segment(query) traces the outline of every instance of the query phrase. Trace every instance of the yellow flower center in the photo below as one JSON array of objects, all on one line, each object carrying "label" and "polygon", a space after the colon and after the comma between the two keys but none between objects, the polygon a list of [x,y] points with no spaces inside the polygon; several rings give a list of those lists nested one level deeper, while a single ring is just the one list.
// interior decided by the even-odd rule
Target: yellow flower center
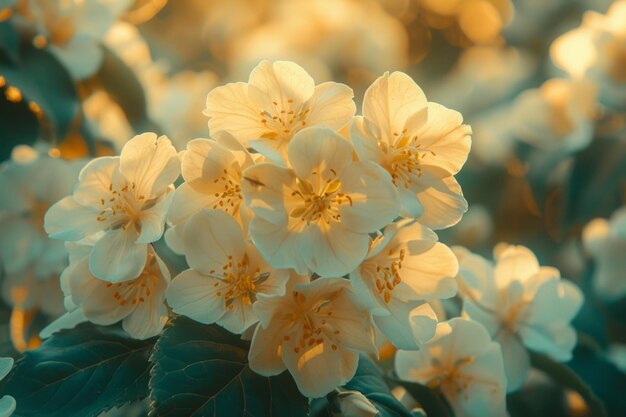
[{"label": "yellow flower center", "polygon": [[110,290],[110,295],[117,301],[120,306],[124,306],[127,302],[133,305],[146,302],[147,299],[154,294],[161,275],[161,271],[156,258],[154,254],[149,252],[145,267],[141,274],[136,279],[118,283],[107,283],[106,288]]},{"label": "yellow flower center", "polygon": [[376,290],[384,299],[385,303],[389,303],[392,297],[392,293],[395,287],[399,285],[402,281],[400,273],[402,267],[402,263],[405,257],[405,250],[401,249],[398,256],[394,256],[393,249],[389,249],[386,264],[379,264],[375,266],[375,274],[376,278],[375,282]]},{"label": "yellow flower center", "polygon": [[489,383],[485,381],[479,381],[475,376],[466,374],[462,372],[462,368],[474,362],[474,357],[463,357],[443,367],[438,358],[432,358],[431,361],[433,368],[433,372],[437,376],[428,382],[427,386],[432,389],[439,388],[444,392],[449,399],[453,401],[460,395],[464,394],[467,401],[467,393],[463,394],[468,388],[471,383],[476,382],[482,382],[490,385],[494,385],[494,391],[496,388],[495,384]]},{"label": "yellow flower center", "polygon": [[227,308],[232,310],[234,301],[239,300],[246,306],[251,306],[256,300],[256,294],[259,286],[269,278],[270,272],[261,272],[260,267],[252,268],[247,254],[245,254],[240,261],[234,262],[232,256],[228,256],[228,261],[221,267],[221,271],[210,270],[208,274],[219,281],[214,283],[214,287],[222,287],[215,293],[219,297],[224,297]]},{"label": "yellow flower center", "polygon": [[[340,221],[340,217],[339,207],[343,204],[348,204],[352,205],[352,198],[348,195],[340,192],[341,188],[341,182],[338,178],[332,179],[328,179],[319,190],[314,190],[313,186],[307,181],[297,178],[296,183],[297,189],[290,194],[293,196],[297,196],[301,198],[301,203],[289,213],[290,217],[298,218],[307,224],[322,222],[329,225],[332,221]],[[313,175],[317,174],[314,171]]]},{"label": "yellow flower center", "polygon": [[408,136],[405,128],[401,133],[395,132],[392,134],[396,138],[392,146],[382,141],[379,142],[379,147],[386,156],[382,164],[392,176],[392,182],[397,186],[401,185],[407,189],[414,180],[422,176],[422,170],[420,166],[420,160],[429,155],[436,155],[434,151],[421,148],[421,144],[417,143],[417,136]]},{"label": "yellow flower center", "polygon": [[[330,342],[330,346],[333,351],[338,349],[335,339],[340,333],[340,330],[333,328],[328,321],[332,320],[333,312],[331,308],[332,304],[332,299],[326,298],[319,301],[311,308],[307,307],[305,295],[297,291],[293,292],[294,301],[298,308],[291,312],[285,313],[285,318],[295,327],[302,328],[297,337],[296,345],[293,349],[294,353],[298,354],[305,350],[316,349],[326,341]],[[292,340],[290,336],[286,335],[282,339],[287,342]]]},{"label": "yellow flower center", "polygon": [[223,191],[213,193],[216,200],[212,207],[215,209],[221,209],[234,216],[239,210],[243,197],[240,183],[241,177],[240,172],[230,172],[225,168],[222,176],[213,181],[223,189]]},{"label": "yellow flower center", "polygon": [[285,107],[281,106],[278,99],[272,101],[272,107],[269,109],[261,109],[259,113],[260,117],[260,122],[267,127],[270,132],[266,133],[264,137],[269,139],[289,137],[308,124],[306,120],[310,112],[310,109],[305,109],[300,106],[294,106],[294,99],[288,99]]},{"label": "yellow flower center", "polygon": [[112,184],[109,185],[109,198],[101,198],[100,201],[101,210],[95,219],[99,222],[110,222],[109,228],[127,230],[131,225],[136,228],[137,233],[141,233],[141,223],[142,211],[151,207],[156,203],[156,199],[146,200],[145,196],[141,195],[137,196],[135,191],[136,187],[134,183],[123,187],[118,190],[113,188]]}]

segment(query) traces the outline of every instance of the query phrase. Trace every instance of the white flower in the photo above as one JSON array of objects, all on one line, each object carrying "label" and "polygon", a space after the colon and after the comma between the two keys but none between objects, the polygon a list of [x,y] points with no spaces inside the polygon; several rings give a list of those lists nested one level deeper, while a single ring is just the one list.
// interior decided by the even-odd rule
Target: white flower
[{"label": "white flower", "polygon": [[95,73],[101,65],[103,56],[99,41],[119,16],[130,4],[130,0],[26,0],[25,7],[17,9],[22,13],[24,18],[32,22],[38,35],[34,39],[35,44],[40,47],[48,45],[51,52],[61,60],[76,79],[84,79]]},{"label": "white flower", "polygon": [[174,311],[206,324],[217,323],[233,333],[242,333],[258,320],[252,308],[259,294],[284,294],[286,283],[289,277],[289,270],[275,270],[266,263],[253,245],[247,241],[239,225],[233,217],[221,210],[205,209],[192,216],[185,225],[180,237],[183,245],[183,250],[190,268],[175,277],[168,291],[167,300]]},{"label": "white flower", "polygon": [[595,83],[599,89],[600,101],[610,108],[620,111],[626,110],[626,41],[626,0],[614,1],[605,16],[593,11],[585,12],[581,26],[557,38],[551,46],[551,56],[556,65],[564,70],[572,77],[576,79],[585,78]]},{"label": "white flower", "polygon": [[626,295],[626,277],[624,273],[626,269],[626,217],[626,208],[620,208],[607,220],[598,218],[591,221],[583,231],[583,243],[595,262],[595,268],[593,274],[593,286],[596,293],[606,300],[615,300]]},{"label": "white flower", "polygon": [[168,244],[175,252],[182,254],[182,244],[178,235],[184,224],[191,216],[203,208],[221,209],[232,216],[243,226],[246,234],[250,216],[249,210],[243,199],[241,184],[244,169],[254,164],[252,157],[230,134],[224,132],[218,134],[216,140],[194,139],[188,143],[181,159],[182,175],[186,182],[176,189],[168,215],[168,223],[172,226],[167,231],[165,237]]},{"label": "white flower", "polygon": [[484,325],[489,333],[502,347],[509,392],[518,389],[525,381],[530,367],[528,349],[545,354],[559,361],[569,361],[576,342],[576,333],[570,323],[577,313],[582,303],[583,297],[579,289],[568,281],[560,279],[559,271],[551,267],[540,267],[536,258],[530,250],[521,246],[507,246],[495,255],[495,265],[485,259],[462,248],[455,248],[460,264],[459,284],[463,298],[463,313]]},{"label": "white flower", "polygon": [[97,278],[89,271],[89,254],[91,250],[90,245],[67,242],[67,246],[70,253],[70,264],[61,274],[61,286],[65,296],[65,305],[68,312],[52,323],[42,332],[42,336],[47,336],[62,328],[71,327],[81,321],[88,320],[99,325],[109,325],[122,321],[122,327],[133,338],[144,339],[158,335],[167,321],[168,311],[165,302],[165,295],[170,279],[170,274],[166,266],[149,245],[146,262],[142,271],[133,279],[118,283],[112,283]]},{"label": "white flower", "polygon": [[[16,406],[16,402],[14,398],[8,395],[4,395],[0,400],[0,417],[10,417],[15,410]],[[4,358],[0,358],[0,381],[6,377],[13,367],[14,359],[10,357],[6,357]]]},{"label": "white flower", "polygon": [[355,111],[352,89],[342,84],[328,82],[315,86],[314,80],[297,64],[285,61],[277,61],[273,63],[263,61],[250,73],[249,83],[237,82],[215,88],[208,95],[204,114],[209,117],[209,127],[212,135],[224,131],[230,133],[245,146],[252,146],[265,156],[276,161],[285,160],[288,143],[297,132],[308,126],[324,126],[337,131],[348,124]]},{"label": "white flower", "polygon": [[61,272],[67,263],[67,253],[63,244],[48,237],[43,227],[44,214],[52,204],[71,193],[80,165],[45,155],[25,145],[16,147],[13,151],[11,159],[0,166],[0,237],[0,267],[7,275],[21,274],[29,267],[29,273],[40,279],[46,279]]},{"label": "white flower", "polygon": [[350,279],[360,300],[368,306],[374,317],[374,322],[386,337],[397,347],[403,349],[417,349],[419,345],[433,336],[437,322],[436,314],[426,301],[452,297],[456,292],[455,277],[458,271],[458,264],[452,251],[444,245],[437,242],[436,234],[418,223],[405,220],[390,225],[371,242],[368,255],[358,268],[350,274]]},{"label": "white flower", "polygon": [[516,137],[521,140],[542,149],[561,152],[567,154],[587,147],[593,139],[594,117],[596,106],[596,90],[593,84],[584,80],[572,80],[556,78],[546,81],[540,88],[527,90],[518,97],[513,105],[512,114],[513,132]]},{"label": "white flower", "polygon": [[399,72],[383,74],[366,91],[363,104],[363,115],[354,118],[350,131],[350,136],[360,160],[375,162],[383,166],[391,175],[400,195],[402,203],[401,215],[417,219],[426,226],[435,229],[448,227],[458,222],[468,207],[461,190],[454,176],[460,170],[467,158],[471,142],[469,126],[463,125],[461,114],[435,103],[429,103],[418,85],[406,74]]},{"label": "white flower", "polygon": [[96,277],[113,282],[129,280],[138,276],[144,268],[148,255],[147,244],[159,239],[163,233],[166,213],[173,196],[173,184],[180,172],[180,163],[176,152],[167,137],[158,137],[152,133],[145,133],[135,137],[125,145],[119,157],[104,157],[95,159],[85,166],[79,176],[79,181],[72,195],[63,199],[50,208],[45,217],[45,229],[52,238],[70,241],[78,241],[88,237],[99,237],[89,257],[89,269]]},{"label": "white flower", "polygon": [[482,417],[487,416],[498,417],[507,416],[505,401],[506,389],[506,378],[504,373],[501,350],[498,344],[492,341],[486,330],[478,323],[460,318],[455,318],[437,325],[436,335],[418,351],[398,351],[395,360],[395,370],[400,379],[417,383],[439,389],[453,408],[456,417]]},{"label": "white flower", "polygon": [[341,276],[353,271],[364,258],[368,249],[369,233],[376,231],[390,223],[398,215],[398,198],[388,173],[376,164],[369,162],[352,162],[352,146],[329,128],[313,127],[298,132],[288,145],[288,157],[291,169],[284,168],[271,163],[261,163],[247,169],[244,173],[243,191],[246,202],[255,215],[250,224],[250,233],[255,244],[271,265],[277,268],[294,268],[299,274],[310,270],[322,276]]},{"label": "white flower", "polygon": [[[58,278],[61,271],[45,278],[39,277],[35,274],[35,267],[31,266],[20,272],[9,274],[5,274],[2,279],[2,297],[7,304],[15,308],[20,308],[26,311],[33,310],[38,310],[51,318],[55,318],[63,314],[65,311],[63,307],[63,294],[60,288]],[[61,264],[61,270],[67,265],[67,250],[63,247],[64,260]]]},{"label": "white flower", "polygon": [[256,328],[249,353],[249,361],[251,369],[264,376],[276,375],[288,369],[302,394],[311,398],[321,397],[352,379],[357,369],[359,352],[377,353],[374,343],[374,333],[369,313],[355,304],[353,291],[348,280],[339,278],[320,278],[309,284],[296,284],[283,295],[264,296],[260,295],[254,309],[260,321],[260,325]]}]

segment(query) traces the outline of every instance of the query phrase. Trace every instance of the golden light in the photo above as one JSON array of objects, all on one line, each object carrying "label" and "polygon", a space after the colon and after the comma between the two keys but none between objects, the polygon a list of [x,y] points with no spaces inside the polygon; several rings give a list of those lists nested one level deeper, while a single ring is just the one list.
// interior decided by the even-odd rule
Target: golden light
[{"label": "golden light", "polygon": [[168,0],[137,0],[131,9],[125,13],[124,18],[127,21],[134,24],[139,24],[147,21],[151,19],[162,9],[168,4]]}]

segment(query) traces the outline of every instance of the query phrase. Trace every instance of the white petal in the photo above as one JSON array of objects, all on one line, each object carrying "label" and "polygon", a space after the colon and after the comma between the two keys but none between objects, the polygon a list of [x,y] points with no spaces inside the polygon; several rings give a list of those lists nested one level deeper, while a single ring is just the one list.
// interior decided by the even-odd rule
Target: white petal
[{"label": "white petal", "polygon": [[539,270],[539,264],[534,254],[529,249],[522,246],[510,246],[496,257],[496,265],[494,271],[494,275],[498,286],[503,286],[515,280],[524,282]]},{"label": "white petal", "polygon": [[184,183],[173,192],[173,199],[170,207],[167,213],[168,217],[168,222],[174,225],[177,225],[189,219],[194,214],[204,208],[211,208],[214,204],[215,198],[214,196],[198,192],[188,183]]},{"label": "white petal", "polygon": [[181,164],[182,174],[186,182],[194,189],[199,192],[206,194],[215,192],[215,185],[214,180],[224,175],[224,170],[230,168],[235,160],[233,153],[215,141],[206,139],[195,139],[187,143],[187,150],[183,155]]},{"label": "white petal", "polygon": [[260,324],[255,330],[248,356],[250,368],[261,375],[266,376],[278,375],[284,371],[286,367],[282,359],[282,348],[280,344],[282,338],[281,327],[274,325],[264,329]]},{"label": "white petal", "polygon": [[340,206],[341,221],[348,227],[356,231],[365,232],[373,232],[382,228],[393,221],[399,214],[399,197],[388,173],[380,166],[371,162],[355,162],[348,166],[341,177],[342,185],[341,192],[351,197],[351,203]]},{"label": "white petal", "polygon": [[350,127],[350,139],[354,146],[355,150],[358,155],[360,160],[381,163],[384,155],[379,146],[379,142],[380,132],[377,126],[370,121],[360,116],[355,116],[352,121]]},{"label": "white petal", "polygon": [[209,117],[209,127],[212,135],[214,135],[219,132],[225,131],[231,134],[247,147],[248,140],[262,137],[268,130],[266,126],[261,123],[262,118],[259,114],[261,110],[256,103],[250,100],[248,93],[248,85],[245,83],[230,83],[213,89],[208,93],[204,114]]},{"label": "white petal", "polygon": [[78,178],[79,182],[73,194],[74,198],[83,205],[99,206],[101,198],[109,199],[110,195],[110,187],[117,186],[120,180],[119,175],[119,157],[100,157],[91,161],[81,170]]},{"label": "white petal", "polygon": [[507,392],[513,392],[521,388],[527,378],[530,367],[530,358],[528,352],[524,347],[518,336],[510,333],[504,329],[498,333],[497,342],[501,345],[505,372],[507,377]]},{"label": "white petal", "polygon": [[433,153],[427,153],[422,162],[427,164],[437,166],[452,174],[457,174],[465,162],[469,154],[471,143],[471,127],[462,124],[462,115],[458,112],[446,108],[436,103],[428,103],[428,120],[424,125],[417,133],[417,142],[423,148]]},{"label": "white petal", "polygon": [[304,261],[301,257],[299,251],[301,238],[298,233],[293,230],[292,225],[300,226],[300,222],[291,221],[286,224],[277,224],[271,223],[256,215],[250,223],[250,227],[249,232],[255,244],[265,259],[275,268],[293,268],[300,274],[305,274],[308,270]]},{"label": "white petal", "polygon": [[6,395],[1,398],[0,399],[0,417],[8,417],[12,415],[16,408],[16,400],[12,397],[8,395]]},{"label": "white petal", "polygon": [[314,93],[314,81],[304,69],[295,63],[287,61],[277,61],[272,63],[264,60],[259,63],[251,72],[249,80],[249,84],[257,88],[271,100],[275,100],[280,108],[286,109],[291,107],[288,100],[292,100],[294,104],[301,104],[308,100]]},{"label": "white petal", "polygon": [[353,100],[354,94],[353,90],[349,87],[343,84],[332,82],[326,82],[315,87],[315,91],[313,95],[306,103],[306,107],[311,109],[307,119],[307,125],[315,125],[326,126],[334,130],[339,130],[348,123],[356,111],[356,107]]},{"label": "white petal", "polygon": [[76,310],[66,313],[52,322],[42,329],[39,335],[42,339],[46,339],[55,333],[61,330],[68,329],[72,329],[79,324],[88,320],[84,313],[82,309],[78,308]]},{"label": "white petal", "polygon": [[409,117],[425,108],[427,104],[426,98],[423,92],[415,82],[407,75],[401,72],[394,72],[390,75],[387,73],[377,79],[366,91],[363,103],[363,116],[367,119],[372,120],[380,129],[384,139],[391,140],[393,133],[401,133]]},{"label": "white petal", "polygon": [[[205,276],[191,269],[182,272],[176,277],[172,281],[167,291],[167,299],[168,303],[175,313],[184,315],[204,324],[209,324],[217,322],[224,314],[226,310],[223,294],[225,290],[223,284],[217,279]],[[218,291],[222,294],[217,295]]]},{"label": "white petal", "polygon": [[324,127],[309,127],[295,134],[288,146],[288,153],[289,161],[296,175],[301,179],[314,181],[313,187],[319,186],[318,182],[339,177],[351,161],[352,157],[352,146],[344,139],[332,130]]},{"label": "white petal", "polygon": [[136,243],[137,235],[133,230],[126,230],[118,229],[109,231],[96,243],[90,255],[89,262],[90,270],[93,275],[103,280],[111,282],[120,282],[129,280],[138,277],[143,270],[145,266],[147,258],[147,244]]},{"label": "white petal", "polygon": [[125,318],[122,322],[123,329],[132,337],[141,340],[156,336],[161,332],[167,320],[168,314],[167,309],[160,298],[150,297],[148,301],[138,304],[134,311]]},{"label": "white petal", "polygon": [[11,370],[13,366],[14,362],[14,359],[10,357],[2,357],[4,358],[0,358],[0,380],[3,380],[8,374]]},{"label": "white petal", "polygon": [[51,238],[72,241],[77,241],[82,239],[104,229],[105,225],[95,219],[100,215],[98,209],[94,209],[80,205],[73,197],[68,196],[51,206],[46,213],[44,219],[44,228]]},{"label": "white petal", "polygon": [[290,170],[283,168],[271,163],[260,163],[245,170],[243,174],[244,178],[242,184],[245,200],[247,205],[255,214],[270,222],[278,224],[287,222],[287,214],[284,207],[285,194],[290,192],[290,188],[295,188],[295,174]]},{"label": "white petal", "polygon": [[221,271],[222,266],[230,261],[237,262],[242,259],[245,252],[245,246],[244,237],[240,226],[234,218],[221,210],[205,209],[192,216],[186,223],[182,236],[187,260],[191,268],[208,276],[211,270]]},{"label": "white petal", "polygon": [[426,342],[434,336],[437,323],[437,317],[431,307],[426,303],[407,302],[393,298],[388,305],[390,315],[382,316],[375,316],[374,320],[376,324],[383,333],[391,342],[395,346],[399,349],[410,350],[418,349],[420,345]]},{"label": "white petal", "polygon": [[88,36],[74,36],[66,43],[60,47],[52,45],[49,50],[62,61],[71,74],[74,79],[81,80],[85,79],[94,74],[100,67],[102,63],[102,49],[96,40]]},{"label": "white petal", "polygon": [[180,161],[176,150],[166,136],[157,137],[155,133],[144,133],[133,138],[124,145],[120,158],[120,170],[127,180],[136,186],[136,194],[145,198],[156,197],[165,192],[168,188],[178,177],[180,173]]}]

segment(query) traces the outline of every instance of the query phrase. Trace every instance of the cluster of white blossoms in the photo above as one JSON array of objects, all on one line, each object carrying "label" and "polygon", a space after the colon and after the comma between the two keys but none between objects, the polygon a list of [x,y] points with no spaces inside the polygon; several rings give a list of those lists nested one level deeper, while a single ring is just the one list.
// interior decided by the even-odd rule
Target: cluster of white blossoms
[{"label": "cluster of white blossoms", "polygon": [[[455,177],[468,156],[471,132],[459,113],[429,101],[409,76],[397,72],[379,77],[364,94],[362,115],[357,116],[351,88],[331,81],[318,86],[302,68],[292,62],[262,62],[253,70],[248,83],[230,83],[209,92],[206,106],[211,138],[192,139],[179,154],[167,138],[146,132],[128,141],[118,157],[97,158],[83,167],[73,194],[60,200],[46,213],[45,228],[52,238],[65,240],[71,259],[61,278],[67,313],[45,330],[46,334],[85,320],[104,325],[120,322],[131,336],[142,339],[158,335],[171,314],[181,314],[204,324],[216,324],[251,341],[249,360],[251,369],[267,377],[289,370],[303,395],[319,398],[349,381],[355,374],[360,352],[377,355],[377,347],[385,338],[400,349],[395,367],[399,377],[439,388],[460,416],[505,415],[505,394],[520,387],[529,369],[528,348],[562,361],[569,358],[577,337],[569,324],[581,305],[581,293],[553,268],[540,267],[531,251],[521,247],[499,248],[495,265],[460,248],[455,253],[439,241],[434,231],[456,224],[468,207]],[[455,296],[459,285],[464,316],[440,324],[430,302]],[[163,237],[172,251],[184,256],[189,267],[173,277],[152,244]]]}]

